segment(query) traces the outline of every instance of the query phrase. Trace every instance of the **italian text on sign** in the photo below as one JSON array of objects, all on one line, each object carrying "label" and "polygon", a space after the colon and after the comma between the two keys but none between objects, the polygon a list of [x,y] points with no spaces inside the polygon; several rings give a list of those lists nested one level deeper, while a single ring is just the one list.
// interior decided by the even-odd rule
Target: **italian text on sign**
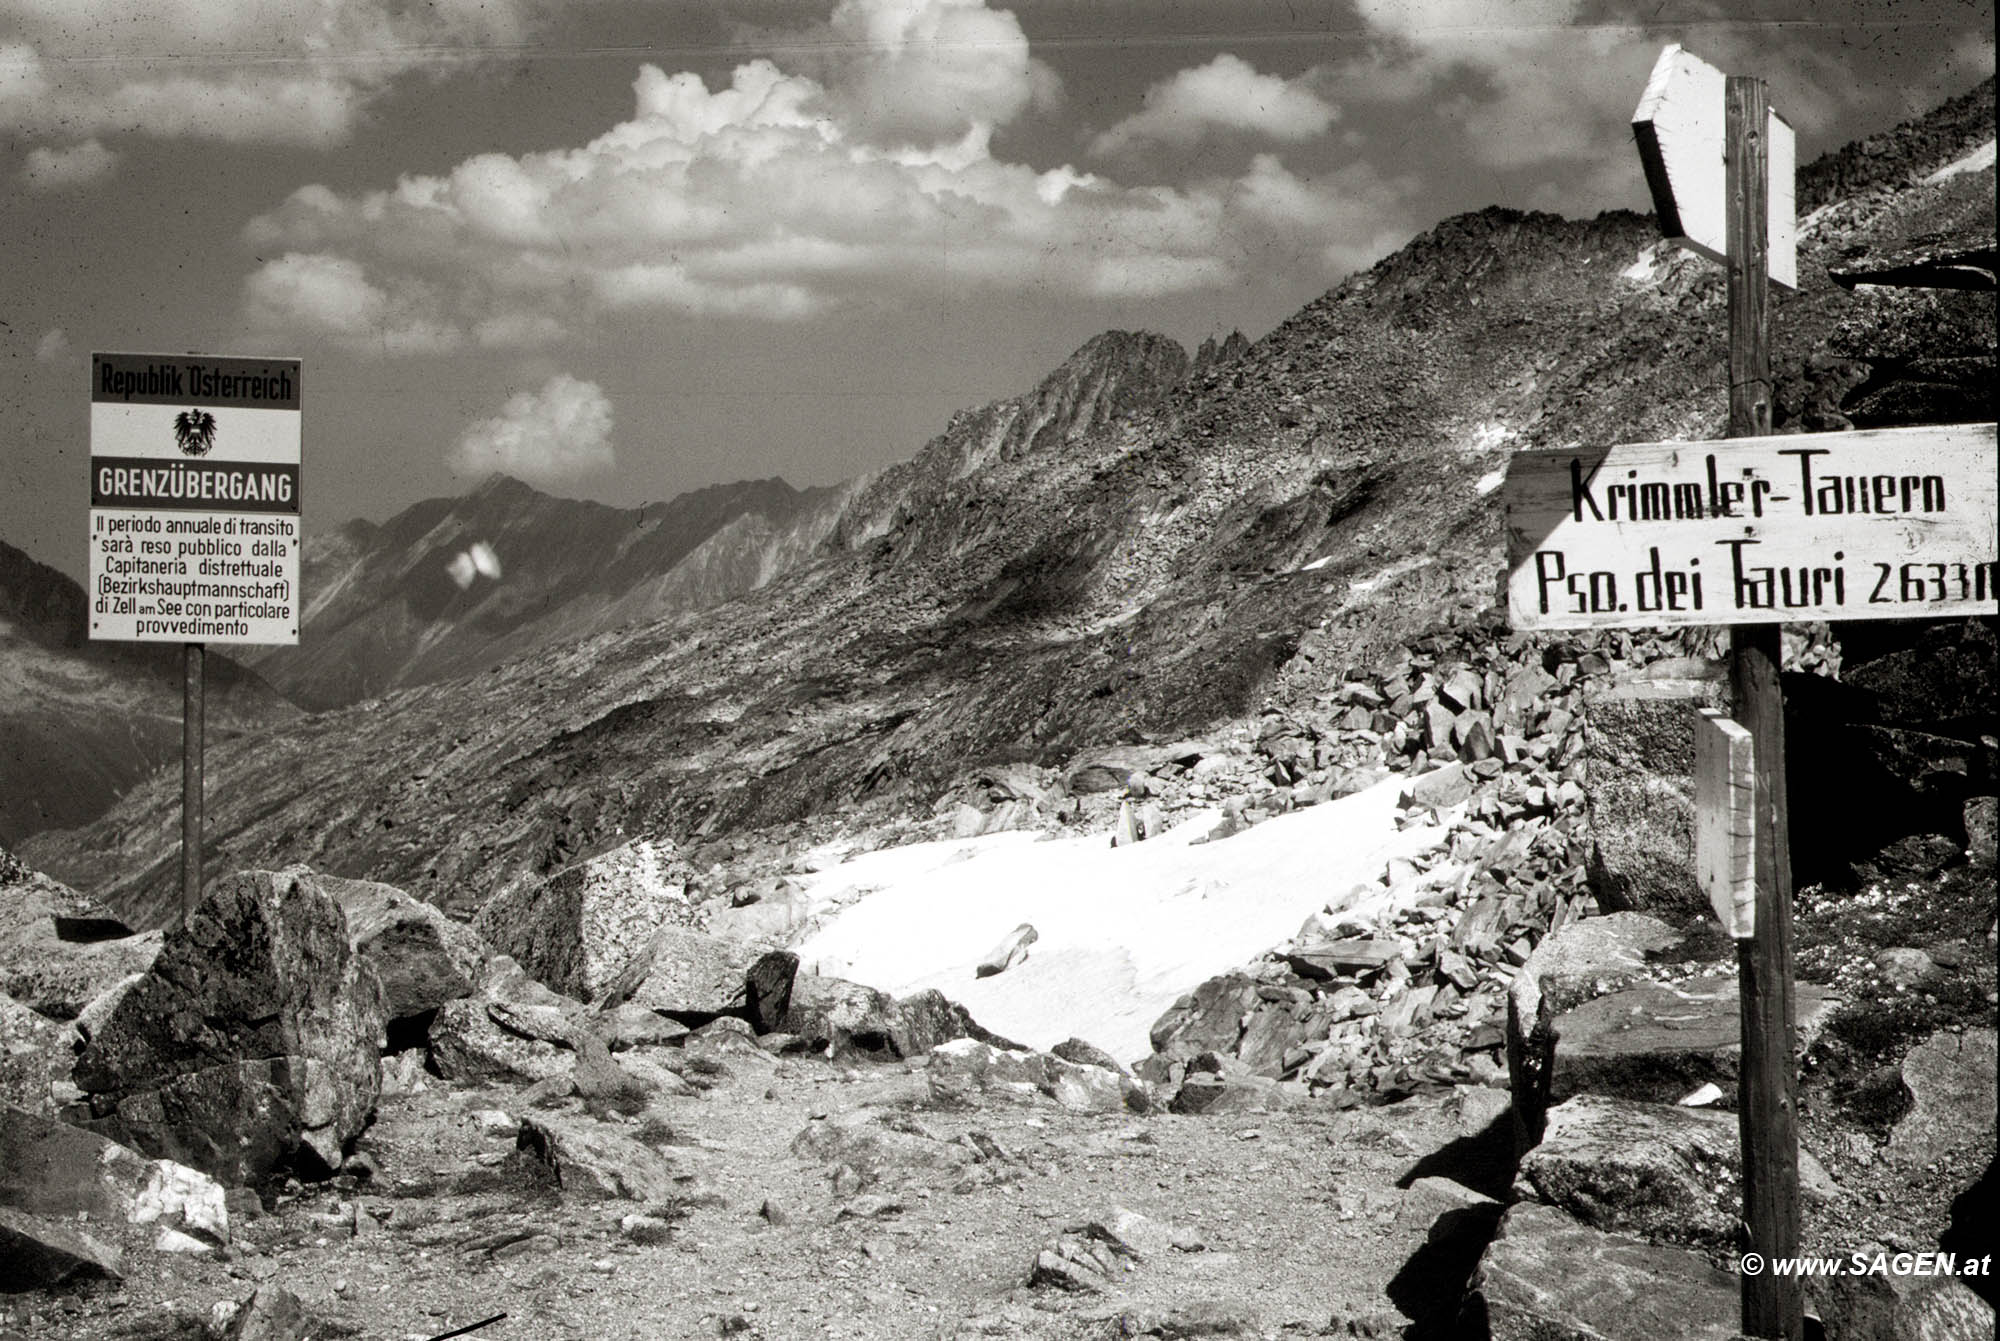
[{"label": "italian text on sign", "polygon": [[268,644],[298,643],[301,443],[300,363],[296,360],[174,355],[95,354],[92,359],[89,557],[90,637],[94,640]]},{"label": "italian text on sign", "polygon": [[1995,557],[2000,551],[1995,424],[1970,424],[1516,453],[1506,481],[1510,616],[1516,629],[1631,627],[1990,615],[2000,610]]}]

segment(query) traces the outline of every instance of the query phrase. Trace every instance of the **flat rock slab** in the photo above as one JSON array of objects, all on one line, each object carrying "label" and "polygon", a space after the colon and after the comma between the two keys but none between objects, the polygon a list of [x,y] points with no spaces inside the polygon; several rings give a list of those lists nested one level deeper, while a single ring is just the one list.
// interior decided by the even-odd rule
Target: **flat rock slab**
[{"label": "flat rock slab", "polygon": [[[1585,1002],[1555,1018],[1556,1042],[1550,1093],[1556,1101],[1583,1092],[1658,1103],[1674,1103],[1705,1083],[1716,1083],[1733,1101],[1739,1064],[1741,1029],[1736,976],[1733,972],[1706,976],[1677,984],[1647,983]],[[1801,981],[1795,985],[1795,1018],[1798,1047],[1809,1047],[1838,1003],[1823,987]]]},{"label": "flat rock slab", "polygon": [[1912,1048],[1901,1065],[1902,1078],[1914,1101],[1911,1110],[1896,1125],[1886,1149],[1890,1159],[1901,1167],[1919,1168],[1957,1149],[1972,1147],[1991,1157],[1995,1144],[1996,1082],[1996,1031],[1990,1028],[1935,1034]]},{"label": "flat rock slab", "polygon": [[0,992],[51,1018],[73,1019],[91,999],[119,980],[148,969],[161,948],[160,931],[106,937],[102,932],[120,927],[113,913],[99,903],[37,872],[23,872],[18,878],[0,883]]},{"label": "flat rock slab", "polygon": [[1657,1341],[1668,1336],[1683,1341],[1731,1341],[1739,1335],[1741,1302],[1737,1277],[1713,1268],[1704,1256],[1685,1249],[1660,1246],[1582,1226],[1557,1210],[1534,1203],[1521,1203],[1509,1209],[1474,1275],[1459,1335],[1482,1335],[1482,1323],[1493,1341]]},{"label": "flat rock slab", "polygon": [[1740,1212],[1738,1126],[1736,1115],[1580,1094],[1549,1109],[1543,1141],[1523,1158],[1521,1170],[1542,1198],[1596,1229],[1637,1234],[1658,1241],[1697,1246],[1729,1244]]},{"label": "flat rock slab", "polygon": [[618,1199],[660,1203],[687,1191],[688,1180],[666,1157],[618,1129],[593,1120],[550,1114],[538,1114],[523,1118],[517,1138],[517,1151],[544,1167],[564,1194],[596,1199]]},{"label": "flat rock slab", "polygon": [[121,1280],[120,1259],[116,1250],[56,1220],[0,1207],[0,1292],[9,1293],[49,1288],[89,1279]]}]

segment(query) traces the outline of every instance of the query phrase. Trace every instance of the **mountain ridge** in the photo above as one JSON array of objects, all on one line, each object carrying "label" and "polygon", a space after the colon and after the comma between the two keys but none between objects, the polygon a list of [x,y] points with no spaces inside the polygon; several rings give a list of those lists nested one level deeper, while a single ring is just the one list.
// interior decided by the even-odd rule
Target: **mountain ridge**
[{"label": "mountain ridge", "polygon": [[[633,835],[662,834],[678,841],[798,824],[817,816],[926,812],[956,778],[1008,759],[1056,764],[1101,743],[1166,739],[1302,710],[1338,680],[1427,630],[1452,625],[1493,630],[1502,526],[1494,487],[1514,449],[1719,435],[1727,383],[1724,284],[1718,269],[1659,241],[1649,219],[1621,212],[1581,221],[1497,207],[1445,220],[1226,357],[1127,332],[1077,351],[1079,379],[1035,388],[961,415],[911,459],[822,497],[801,530],[716,541],[710,558],[748,565],[756,543],[791,536],[799,562],[697,615],[593,625],[484,673],[398,692],[235,744],[211,767],[224,782],[211,809],[216,860],[250,865],[302,861],[391,881],[462,915],[546,872]],[[1893,182],[1824,204],[1801,228],[1801,287],[1772,304],[1778,431],[1807,431],[1924,413],[1992,415],[1991,377],[1942,377],[1941,363],[1991,374],[1992,301],[1964,293],[1846,292],[1825,277],[1829,265],[1928,216],[1983,207],[1991,215],[1992,169],[1929,183],[1906,154]],[[133,796],[97,826],[42,839],[26,855],[142,919],[157,918],[171,892],[171,829],[165,790]],[[1053,385],[1059,410],[1038,422],[1036,396]]]}]

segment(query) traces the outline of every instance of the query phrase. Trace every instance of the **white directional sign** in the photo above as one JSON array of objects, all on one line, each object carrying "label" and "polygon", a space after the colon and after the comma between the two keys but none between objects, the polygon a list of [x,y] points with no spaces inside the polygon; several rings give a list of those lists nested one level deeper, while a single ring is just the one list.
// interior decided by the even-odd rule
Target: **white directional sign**
[{"label": "white directional sign", "polygon": [[[1662,50],[1634,116],[1633,126],[1662,234],[1715,261],[1726,261],[1725,115],[1726,75],[1676,44]],[[1774,110],[1767,123],[1769,213],[1767,231],[1769,280],[1773,283],[1796,289],[1795,140],[1792,128]]]},{"label": "white directional sign", "polygon": [[1510,615],[1515,629],[1688,626],[1792,621],[1957,617],[2000,613],[2000,480],[1996,480],[1996,425],[1966,424],[1516,452],[1506,482]]},{"label": "white directional sign", "polygon": [[1701,708],[1695,729],[1696,874],[1726,932],[1737,939],[1747,939],[1755,934],[1754,805],[1754,745],[1750,731],[1712,708]]},{"label": "white directional sign", "polygon": [[297,644],[299,623],[301,412],[299,363],[295,360],[173,355],[95,354],[92,360],[89,564],[91,640],[252,644]]}]

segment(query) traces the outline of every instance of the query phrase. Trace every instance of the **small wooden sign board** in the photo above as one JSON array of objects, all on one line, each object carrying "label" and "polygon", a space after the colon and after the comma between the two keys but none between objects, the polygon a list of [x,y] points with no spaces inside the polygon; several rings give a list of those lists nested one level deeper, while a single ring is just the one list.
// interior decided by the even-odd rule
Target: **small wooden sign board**
[{"label": "small wooden sign board", "polygon": [[1699,882],[1727,933],[1738,940],[1750,939],[1755,933],[1756,886],[1754,864],[1755,811],[1753,738],[1748,730],[1716,709],[1702,708],[1695,729],[1696,864]]},{"label": "small wooden sign board", "polygon": [[[1662,50],[1633,118],[1633,130],[1663,235],[1714,261],[1725,261],[1727,254],[1724,111],[1726,74],[1676,44]],[[1795,139],[1791,126],[1773,110],[1767,116],[1765,147],[1768,165],[1768,281],[1796,290]]]}]

